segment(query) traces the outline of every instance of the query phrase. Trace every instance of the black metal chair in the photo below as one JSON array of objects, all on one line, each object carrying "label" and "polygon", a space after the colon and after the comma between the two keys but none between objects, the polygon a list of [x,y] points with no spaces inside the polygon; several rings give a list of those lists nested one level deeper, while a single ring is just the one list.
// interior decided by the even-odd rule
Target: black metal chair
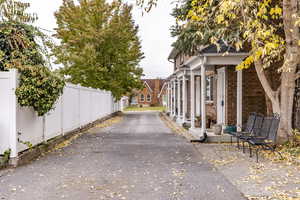
[{"label": "black metal chair", "polygon": [[258,137],[260,135],[262,126],[263,124],[264,116],[261,114],[256,114],[256,116],[252,131],[247,133],[246,131],[244,134],[242,134],[237,136],[237,139],[238,145],[240,140],[242,141],[242,145],[243,153],[245,153],[245,141],[249,138]]},{"label": "black metal chair", "polygon": [[[282,154],[281,156],[280,152],[276,151],[276,145],[277,133],[279,126],[280,119],[279,115],[275,114],[272,118],[271,116],[271,124],[269,125],[269,118],[266,118],[266,123],[264,123],[264,124],[260,132],[260,133],[262,137],[256,136],[258,137],[254,137],[247,139],[249,146],[250,157],[252,157],[252,147],[254,146],[258,147],[256,149],[256,162],[258,162],[258,153],[260,149],[269,150],[273,151],[271,152],[277,152],[280,156],[282,160]],[[268,127],[268,125],[269,126],[269,130]]]},{"label": "black metal chair", "polygon": [[[256,117],[257,114],[255,113],[250,113],[248,118],[246,126],[244,131],[238,132],[228,132],[228,133],[231,137],[231,145],[233,142],[233,137],[234,137],[238,138],[237,137],[246,133],[251,133],[253,129],[255,123]],[[237,144],[239,149],[239,141],[237,138]]]},{"label": "black metal chair", "polygon": [[[257,127],[253,129],[253,134],[251,135],[244,135],[239,137],[239,138],[242,142],[244,148],[244,144],[246,141],[247,143],[249,139],[253,139],[258,138],[263,139],[267,139],[269,131],[270,128],[272,123],[273,117],[264,117],[263,120],[262,124],[260,128]],[[245,152],[245,150],[242,151]]]}]

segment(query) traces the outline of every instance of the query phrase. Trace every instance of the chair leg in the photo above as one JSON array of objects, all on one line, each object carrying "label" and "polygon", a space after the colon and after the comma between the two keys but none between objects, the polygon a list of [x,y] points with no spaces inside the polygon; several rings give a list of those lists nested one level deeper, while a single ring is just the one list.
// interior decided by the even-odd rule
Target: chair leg
[{"label": "chair leg", "polygon": [[249,150],[250,158],[252,158],[252,148],[250,144],[249,145]]},{"label": "chair leg", "polygon": [[256,151],[256,161],[258,164],[258,154],[259,148],[257,148]]},{"label": "chair leg", "polygon": [[240,149],[239,138],[237,136],[236,140],[237,138],[237,148]]},{"label": "chair leg", "polygon": [[231,137],[230,142],[231,140],[231,147],[233,144],[233,140],[231,135],[230,139]]},{"label": "chair leg", "polygon": [[281,160],[283,160],[283,158],[282,154],[278,151],[276,150],[276,146],[269,146],[273,152],[277,153],[280,157]]}]

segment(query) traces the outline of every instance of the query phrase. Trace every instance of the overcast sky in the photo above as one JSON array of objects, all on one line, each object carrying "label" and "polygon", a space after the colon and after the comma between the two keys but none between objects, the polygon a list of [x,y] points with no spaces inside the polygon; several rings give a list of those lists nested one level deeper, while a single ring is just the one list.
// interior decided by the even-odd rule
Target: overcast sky
[{"label": "overcast sky", "polygon": [[[172,64],[167,61],[168,54],[171,50],[171,43],[175,40],[171,38],[169,28],[174,23],[174,19],[169,15],[174,5],[172,5],[170,0],[160,0],[158,6],[149,13],[142,14],[141,10],[138,8],[134,8],[134,17],[136,21],[140,28],[139,35],[141,39],[142,43],[143,51],[145,54],[145,59],[141,62],[141,66],[144,70],[145,77],[148,78],[158,78],[156,77],[164,78],[170,75],[172,71]],[[58,9],[61,4],[62,0],[23,0],[26,2],[30,2],[32,11],[38,14],[39,20],[37,21],[37,25],[42,28],[53,31],[56,26],[56,22],[54,16],[54,12]],[[130,0],[130,2],[135,2],[132,0]]]}]

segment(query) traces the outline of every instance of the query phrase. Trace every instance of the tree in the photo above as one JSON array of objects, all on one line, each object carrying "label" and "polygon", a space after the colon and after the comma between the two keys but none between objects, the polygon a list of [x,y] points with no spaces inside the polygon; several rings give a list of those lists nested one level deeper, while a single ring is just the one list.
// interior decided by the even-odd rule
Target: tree
[{"label": "tree", "polygon": [[140,77],[142,76],[142,69],[137,66],[143,57],[141,50],[140,40],[137,35],[138,31],[138,27],[134,24],[131,13],[132,7],[117,1],[110,3],[106,3],[105,0],[82,0],[77,4],[72,0],[64,0],[62,5],[56,15],[58,27],[55,36],[60,40],[60,44],[54,48],[54,53],[57,58],[57,63],[61,63],[65,66],[61,70],[62,74],[67,75],[69,81],[76,84],[80,84],[84,86],[98,88],[111,91],[117,99],[133,89],[141,87]]},{"label": "tree", "polygon": [[[279,131],[279,137],[285,140],[289,137],[292,127],[293,100],[295,87],[295,81],[298,77],[297,73],[300,56],[299,45],[300,36],[299,31],[299,6],[297,0],[224,0],[220,1],[202,0],[194,0],[190,1],[184,1],[173,13],[181,24],[174,27],[173,33],[178,36],[179,40],[175,45],[187,52],[193,45],[184,44],[187,38],[193,38],[193,40],[201,41],[196,45],[215,43],[220,39],[224,39],[228,44],[233,46],[237,49],[247,49],[251,54],[236,68],[240,70],[250,67],[254,65],[256,69],[258,76],[266,93],[272,104],[273,113],[280,113],[281,119]],[[280,73],[279,86],[275,89],[266,75],[266,71],[272,71]]]}]

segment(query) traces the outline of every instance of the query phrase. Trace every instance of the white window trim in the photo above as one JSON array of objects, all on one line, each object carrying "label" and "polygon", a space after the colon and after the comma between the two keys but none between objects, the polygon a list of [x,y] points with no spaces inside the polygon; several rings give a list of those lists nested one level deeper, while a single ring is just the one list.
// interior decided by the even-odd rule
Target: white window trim
[{"label": "white window trim", "polygon": [[[145,102],[145,98],[144,94],[141,94],[140,97],[140,102]],[[142,99],[142,97],[143,97],[143,98]]]},{"label": "white window trim", "polygon": [[[207,76],[207,78],[211,79],[209,81],[209,90],[208,90],[206,91],[207,95],[208,95],[208,91],[209,91],[209,95],[208,97],[210,98],[208,99],[206,99],[206,103],[210,103],[213,102],[213,86],[210,85],[214,83],[211,83],[212,80],[213,82],[214,77],[212,74],[211,76]],[[207,86],[208,88],[208,85]]]},{"label": "white window trim", "polygon": [[[146,99],[147,102],[151,102],[152,98],[150,94],[147,94]],[[148,95],[150,98],[150,100],[148,100]]]}]

